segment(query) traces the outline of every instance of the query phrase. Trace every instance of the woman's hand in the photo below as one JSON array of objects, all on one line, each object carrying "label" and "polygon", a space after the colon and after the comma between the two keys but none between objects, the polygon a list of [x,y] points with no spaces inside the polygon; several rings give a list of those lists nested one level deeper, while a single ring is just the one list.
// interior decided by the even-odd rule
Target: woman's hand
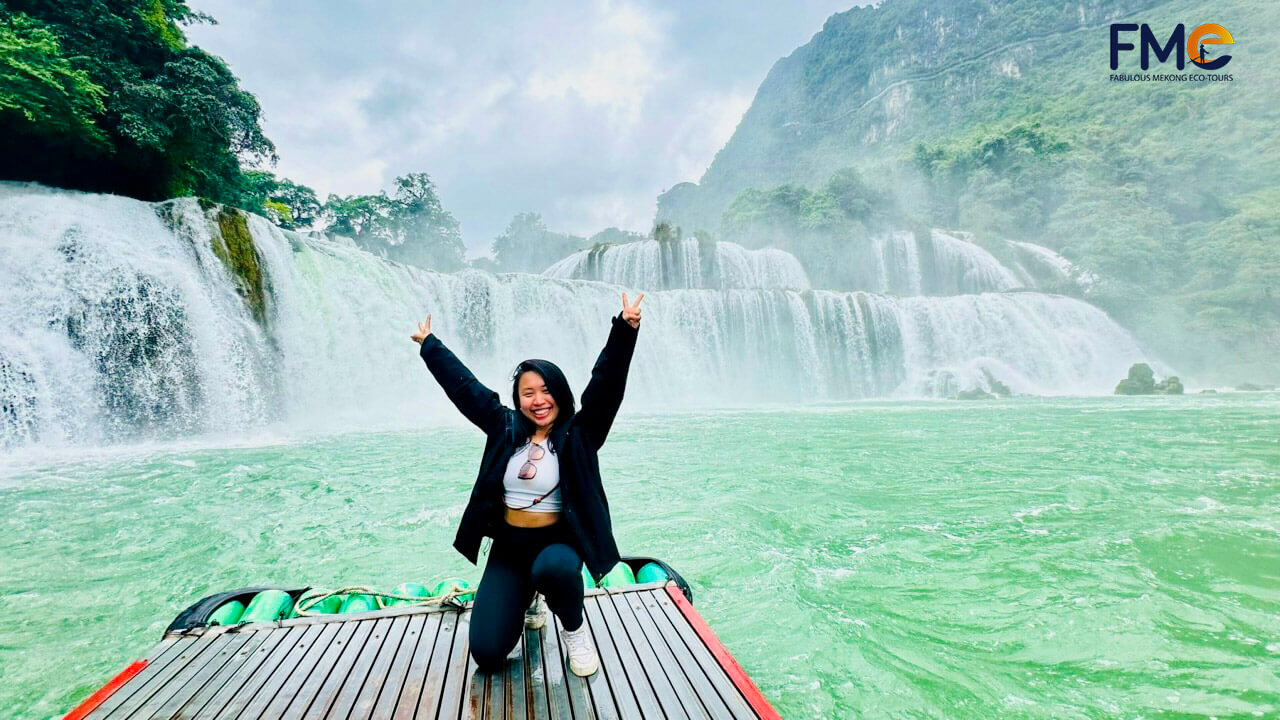
[{"label": "woman's hand", "polygon": [[638,328],[641,317],[641,312],[639,305],[644,297],[644,292],[640,293],[633,304],[629,303],[627,295],[624,291],[622,297],[623,308],[622,311],[622,319],[628,322],[634,328]]},{"label": "woman's hand", "polygon": [[411,334],[411,339],[420,344],[425,341],[426,337],[431,334],[431,316],[429,313],[424,322],[418,323],[418,332]]}]

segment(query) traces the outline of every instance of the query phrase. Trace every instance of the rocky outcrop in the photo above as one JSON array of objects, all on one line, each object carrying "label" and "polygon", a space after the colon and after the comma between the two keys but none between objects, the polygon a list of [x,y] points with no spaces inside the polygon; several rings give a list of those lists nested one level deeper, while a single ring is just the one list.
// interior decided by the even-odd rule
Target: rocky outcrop
[{"label": "rocky outcrop", "polygon": [[261,259],[255,246],[248,225],[248,217],[242,212],[222,205],[211,209],[218,230],[213,234],[212,245],[214,252],[237,280],[238,290],[256,321],[265,328],[268,320],[267,306],[268,293],[264,277]]},{"label": "rocky outcrop", "polygon": [[1114,394],[1121,395],[1149,395],[1153,394],[1180,395],[1184,393],[1184,388],[1177,376],[1170,376],[1158,382],[1155,381],[1153,370],[1145,363],[1137,363],[1131,366],[1127,377],[1116,386]]}]

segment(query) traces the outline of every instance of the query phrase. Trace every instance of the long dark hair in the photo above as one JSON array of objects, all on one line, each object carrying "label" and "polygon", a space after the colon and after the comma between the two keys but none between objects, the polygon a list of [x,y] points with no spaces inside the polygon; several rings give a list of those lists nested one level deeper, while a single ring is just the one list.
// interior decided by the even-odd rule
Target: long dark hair
[{"label": "long dark hair", "polygon": [[[512,397],[513,405],[518,411],[521,406],[519,395],[519,380],[524,372],[534,372],[541,376],[557,407],[557,417],[552,427],[553,434],[557,429],[564,427],[576,411],[574,396],[565,375],[557,365],[545,359],[526,359],[518,365],[512,375]],[[517,438],[527,438],[533,435],[536,427],[522,412],[517,412],[518,423]],[[558,451],[553,443],[552,452]]]}]

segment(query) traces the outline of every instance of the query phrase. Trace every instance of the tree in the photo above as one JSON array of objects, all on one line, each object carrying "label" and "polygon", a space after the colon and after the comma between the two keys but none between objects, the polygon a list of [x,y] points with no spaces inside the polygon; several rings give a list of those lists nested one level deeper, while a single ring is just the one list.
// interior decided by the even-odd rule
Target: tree
[{"label": "tree", "polygon": [[434,184],[426,173],[412,173],[395,179],[395,196],[389,197],[384,193],[371,196],[329,196],[321,211],[328,222],[327,231],[352,238],[361,247],[388,259],[434,270],[451,271],[464,267],[464,248],[459,223],[442,205],[436,193]]},{"label": "tree", "polygon": [[110,146],[107,137],[95,123],[94,117],[106,111],[103,102],[107,91],[92,81],[84,70],[74,68],[62,52],[56,36],[45,24],[19,12],[0,23],[0,127],[7,137],[26,126],[52,140],[58,139],[90,149],[104,149]]},{"label": "tree", "polygon": [[268,218],[281,227],[296,230],[310,228],[320,217],[321,206],[314,191],[310,188],[287,179],[280,180],[272,173],[266,171],[250,170],[244,173],[247,186],[245,193],[245,209],[256,212],[265,212]]},{"label": "tree", "polygon": [[586,238],[550,231],[538,213],[526,212],[514,216],[503,233],[493,240],[492,248],[497,268],[505,272],[523,272],[536,273],[541,272],[567,255],[588,245]]},{"label": "tree", "polygon": [[7,0],[0,4],[0,131],[6,139],[6,151],[0,155],[0,179],[32,180],[66,187],[123,194],[149,200],[192,194],[243,207],[249,184],[240,166],[275,162],[275,148],[260,129],[261,110],[255,97],[239,88],[236,78],[220,59],[188,44],[180,25],[210,19],[187,8],[185,0],[117,0],[108,4],[95,0]]}]

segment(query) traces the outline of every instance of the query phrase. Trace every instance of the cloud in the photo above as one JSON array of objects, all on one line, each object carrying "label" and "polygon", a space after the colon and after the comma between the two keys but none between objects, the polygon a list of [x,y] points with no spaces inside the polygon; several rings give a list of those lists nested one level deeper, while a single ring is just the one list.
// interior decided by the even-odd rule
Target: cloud
[{"label": "cloud", "polygon": [[696,180],[732,133],[769,66],[809,38],[842,3],[814,1],[754,6],[718,0],[699,4],[614,0],[534,2],[491,4],[389,0],[367,6],[330,0],[236,3],[231,0],[191,0],[194,8],[218,18],[219,25],[190,27],[191,40],[228,60],[245,88],[257,94],[265,112],[264,128],[279,148],[277,173],[311,186],[321,194],[371,193],[388,188],[396,175],[426,170],[436,182],[443,202],[460,220],[468,247],[481,254],[516,212],[539,211],[551,228],[587,235],[610,225],[647,231],[659,192],[681,181]]}]

